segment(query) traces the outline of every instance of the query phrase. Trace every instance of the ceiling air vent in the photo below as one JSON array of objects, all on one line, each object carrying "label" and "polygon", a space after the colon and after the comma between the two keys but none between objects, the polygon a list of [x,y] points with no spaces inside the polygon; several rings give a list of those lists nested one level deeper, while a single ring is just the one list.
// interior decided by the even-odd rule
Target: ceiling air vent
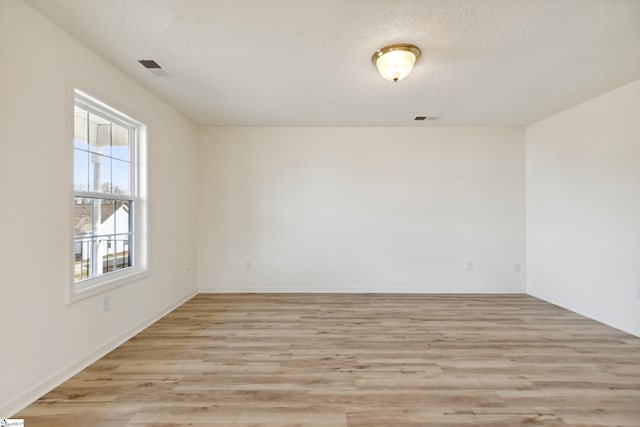
[{"label": "ceiling air vent", "polygon": [[161,69],[162,67],[154,60],[139,60],[138,62],[148,69]]},{"label": "ceiling air vent", "polygon": [[159,63],[154,60],[138,60],[139,63],[147,69],[153,74],[157,76],[167,76],[168,74],[162,67]]}]

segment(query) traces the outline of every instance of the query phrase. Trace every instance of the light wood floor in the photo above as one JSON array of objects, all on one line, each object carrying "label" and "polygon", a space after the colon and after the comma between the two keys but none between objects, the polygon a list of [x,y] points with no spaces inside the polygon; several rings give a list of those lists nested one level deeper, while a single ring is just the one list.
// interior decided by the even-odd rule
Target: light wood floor
[{"label": "light wood floor", "polygon": [[487,426],[640,426],[640,339],[526,295],[332,295],[284,294],[207,295],[201,294],[13,417],[25,419],[27,427],[169,426],[238,426],[397,427],[478,425]]}]

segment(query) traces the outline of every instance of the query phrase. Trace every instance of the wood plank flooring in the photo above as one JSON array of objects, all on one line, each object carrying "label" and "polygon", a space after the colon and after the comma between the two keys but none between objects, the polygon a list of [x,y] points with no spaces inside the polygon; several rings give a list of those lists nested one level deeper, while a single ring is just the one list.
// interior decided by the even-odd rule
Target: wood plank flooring
[{"label": "wood plank flooring", "polygon": [[252,294],[215,295],[202,293],[13,417],[24,418],[28,427],[89,427],[110,426],[147,427],[198,426],[310,427],[525,426],[640,426],[640,339],[526,295]]}]

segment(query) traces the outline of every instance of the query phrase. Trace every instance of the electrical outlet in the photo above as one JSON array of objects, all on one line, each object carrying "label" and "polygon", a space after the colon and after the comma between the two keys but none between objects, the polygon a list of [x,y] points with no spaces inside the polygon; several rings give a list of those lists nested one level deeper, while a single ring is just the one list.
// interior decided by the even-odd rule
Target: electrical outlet
[{"label": "electrical outlet", "polygon": [[466,271],[473,271],[474,267],[474,263],[472,261],[468,261],[466,265]]},{"label": "electrical outlet", "polygon": [[110,311],[111,305],[111,300],[110,296],[104,296],[103,299],[103,313],[106,313]]},{"label": "electrical outlet", "polygon": [[514,263],[513,266],[513,271],[517,273],[519,273],[521,270],[521,265],[518,263]]}]

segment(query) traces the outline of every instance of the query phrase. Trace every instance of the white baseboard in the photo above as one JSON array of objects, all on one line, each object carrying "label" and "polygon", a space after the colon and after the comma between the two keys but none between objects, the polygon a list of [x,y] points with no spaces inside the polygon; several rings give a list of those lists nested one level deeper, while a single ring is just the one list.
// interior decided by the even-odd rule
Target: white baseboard
[{"label": "white baseboard", "polygon": [[470,294],[526,294],[525,288],[516,286],[510,287],[447,287],[441,286],[433,287],[403,287],[395,288],[391,287],[379,288],[366,288],[344,286],[336,287],[325,287],[321,289],[316,288],[292,287],[283,287],[277,286],[273,287],[259,286],[226,286],[207,287],[203,287],[199,289],[200,293],[300,293],[374,293],[388,294],[390,293],[407,294],[441,294],[445,293]]},{"label": "white baseboard", "polygon": [[198,293],[192,292],[177,301],[169,305],[154,315],[141,322],[92,351],[88,354],[35,385],[21,394],[15,399],[4,404],[0,405],[0,415],[10,417],[23,409],[50,391],[98,360],[172,311],[190,299]]},{"label": "white baseboard", "polygon": [[640,337],[640,327],[637,325],[632,325],[622,324],[618,321],[610,319],[606,316],[584,308],[576,306],[577,305],[564,301],[562,301],[554,297],[550,297],[539,292],[527,290],[527,294],[542,300],[558,306],[606,325],[638,337]]}]

